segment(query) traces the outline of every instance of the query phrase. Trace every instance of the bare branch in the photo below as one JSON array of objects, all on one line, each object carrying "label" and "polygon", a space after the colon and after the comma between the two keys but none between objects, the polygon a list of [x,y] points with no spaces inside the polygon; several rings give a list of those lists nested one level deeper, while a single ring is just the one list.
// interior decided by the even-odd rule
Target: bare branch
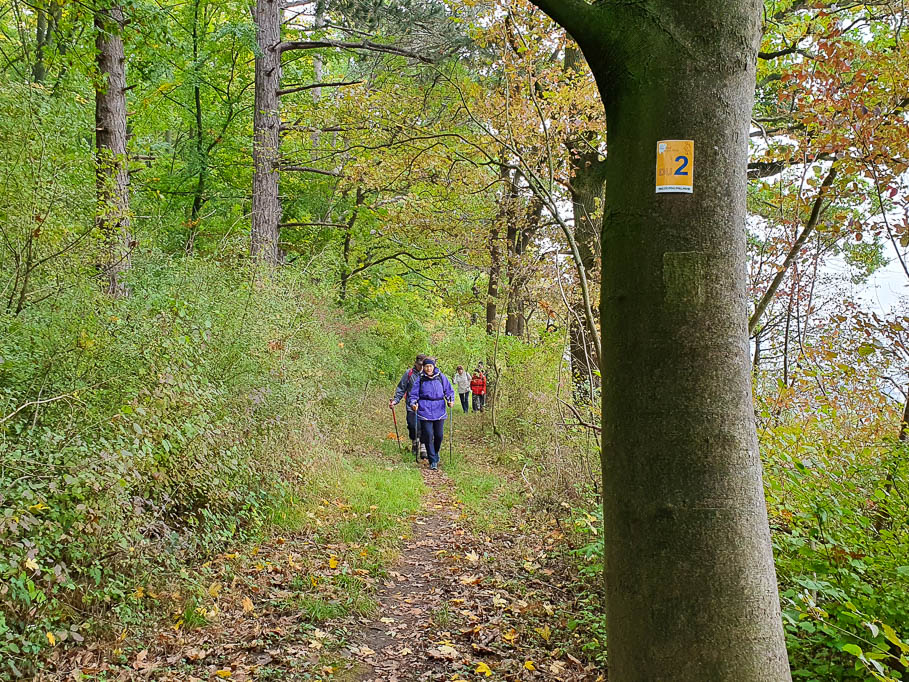
[{"label": "bare branch", "polygon": [[305,172],[325,175],[335,177],[343,177],[343,175],[340,171],[322,169],[303,166],[281,166],[280,170],[284,171],[299,172]]},{"label": "bare branch", "polygon": [[598,434],[601,430],[601,427],[591,423],[585,422],[575,407],[569,403],[557,397],[558,401],[570,409],[578,421],[578,425],[588,428],[597,432]]},{"label": "bare branch", "polygon": [[295,86],[278,90],[278,95],[281,96],[318,88],[329,87],[338,87],[362,84],[362,80],[356,81],[334,82],[325,82],[309,84],[310,85]]},{"label": "bare branch", "polygon": [[760,320],[777,291],[792,264],[798,256],[802,248],[814,230],[823,212],[824,204],[828,192],[837,174],[835,166],[830,168],[820,187],[818,194],[813,205],[812,211],[808,221],[790,249],[781,267],[755,308],[754,312],[749,320],[748,326],[749,334],[754,334]]},{"label": "bare branch", "polygon": [[348,225],[344,223],[324,222],[288,222],[286,223],[280,223],[278,227],[301,227],[320,226],[346,228]]},{"label": "bare branch", "polygon": [[377,43],[367,40],[358,43],[338,41],[328,39],[312,41],[287,41],[280,43],[277,47],[280,52],[295,50],[304,50],[324,48],[333,48],[353,50],[364,50],[406,57],[428,64],[434,63],[434,59],[412,51],[392,45]]}]

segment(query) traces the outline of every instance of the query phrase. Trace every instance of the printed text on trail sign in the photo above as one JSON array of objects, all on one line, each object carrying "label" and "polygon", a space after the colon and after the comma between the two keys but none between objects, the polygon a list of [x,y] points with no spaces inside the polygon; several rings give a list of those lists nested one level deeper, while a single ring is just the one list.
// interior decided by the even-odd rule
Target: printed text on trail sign
[{"label": "printed text on trail sign", "polygon": [[693,140],[662,140],[657,143],[656,176],[656,193],[693,193],[694,158],[693,160],[694,146]]}]

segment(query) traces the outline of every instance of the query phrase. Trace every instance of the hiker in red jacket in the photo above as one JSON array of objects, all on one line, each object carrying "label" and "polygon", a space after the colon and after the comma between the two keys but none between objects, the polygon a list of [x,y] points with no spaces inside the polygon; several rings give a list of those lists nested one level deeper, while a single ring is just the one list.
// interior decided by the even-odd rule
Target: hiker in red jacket
[{"label": "hiker in red jacket", "polygon": [[477,368],[474,372],[470,385],[471,391],[473,395],[473,412],[482,412],[484,408],[486,392],[486,379],[483,373]]}]

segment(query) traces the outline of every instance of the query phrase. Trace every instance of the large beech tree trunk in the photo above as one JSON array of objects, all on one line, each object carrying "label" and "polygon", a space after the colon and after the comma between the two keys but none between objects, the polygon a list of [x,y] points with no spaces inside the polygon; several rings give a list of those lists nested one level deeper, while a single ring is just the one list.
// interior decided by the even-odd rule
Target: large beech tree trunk
[{"label": "large beech tree trunk", "polygon": [[279,91],[281,75],[281,24],[280,3],[276,0],[257,0],[255,10],[256,15],[258,55],[255,62],[255,98],[253,155],[254,167],[253,183],[251,253],[252,258],[273,265],[279,264],[282,259],[279,228],[282,210],[279,191],[280,137],[280,102]]},{"label": "large beech tree trunk", "polygon": [[[603,469],[610,682],[669,680],[688,682],[776,682],[790,679],[779,606],[752,405],[746,324],[744,219],[748,138],[762,6],[759,0],[669,0],[591,5],[581,0],[533,0],[575,35],[595,75],[607,114],[608,137],[601,301],[603,348]],[[656,144],[660,139],[694,139],[694,194],[655,194]]]},{"label": "large beech tree trunk", "polygon": [[96,224],[104,240],[104,253],[101,269],[107,291],[114,296],[128,295],[128,290],[120,277],[130,266],[131,243],[129,205],[129,180],[127,154],[126,78],[124,48],[121,34],[124,21],[122,8],[117,4],[110,6],[97,5],[94,15],[94,27],[96,35],[96,66],[98,72],[95,95],[96,185],[97,201]]}]

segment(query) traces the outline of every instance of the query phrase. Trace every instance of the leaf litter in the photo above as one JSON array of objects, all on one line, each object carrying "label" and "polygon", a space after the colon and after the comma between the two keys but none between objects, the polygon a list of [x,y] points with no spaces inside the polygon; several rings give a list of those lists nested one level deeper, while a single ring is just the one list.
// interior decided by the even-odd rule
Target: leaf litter
[{"label": "leaf litter", "polygon": [[[572,682],[605,680],[603,673],[581,659],[565,642],[566,607],[564,590],[537,578],[551,576],[540,531],[514,525],[493,538],[474,534],[445,473],[422,470],[428,493],[395,567],[377,577],[362,569],[351,570],[344,560],[345,552],[357,552],[358,545],[326,544],[305,531],[291,538],[276,538],[247,553],[218,555],[210,564],[216,575],[206,590],[209,602],[200,608],[204,624],[190,629],[184,615],[175,611],[173,625],[137,637],[87,643],[75,649],[54,652],[47,670],[35,680],[187,680],[339,680],[343,682],[439,682],[443,680],[561,680]],[[300,597],[314,591],[325,602],[344,598],[332,581],[339,576],[360,581],[375,594],[377,606],[369,616],[351,614],[321,622],[301,607]],[[343,502],[323,502],[344,509]]]}]

